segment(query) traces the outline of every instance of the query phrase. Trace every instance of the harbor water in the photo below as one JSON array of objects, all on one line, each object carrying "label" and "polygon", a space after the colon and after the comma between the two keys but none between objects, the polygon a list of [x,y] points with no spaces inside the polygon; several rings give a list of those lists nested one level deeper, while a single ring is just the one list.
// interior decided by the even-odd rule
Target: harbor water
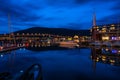
[{"label": "harbor water", "polygon": [[112,80],[120,80],[120,76],[119,78],[120,72],[120,67],[119,63],[120,60],[119,49],[107,48],[85,48],[67,49],[62,49],[38,51],[33,50],[29,50],[25,48],[21,48],[16,50],[2,53],[0,53],[0,73],[7,72],[8,72],[14,77],[18,74],[25,71],[27,69],[32,65],[35,64],[40,64],[42,67],[42,74],[43,80],[89,80],[87,79],[96,80],[103,80],[107,79]]}]

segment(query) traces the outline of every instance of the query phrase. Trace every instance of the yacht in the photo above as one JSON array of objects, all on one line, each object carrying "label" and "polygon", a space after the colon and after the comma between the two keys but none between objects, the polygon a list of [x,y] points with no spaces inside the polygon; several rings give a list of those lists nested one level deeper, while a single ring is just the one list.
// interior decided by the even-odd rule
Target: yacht
[{"label": "yacht", "polygon": [[63,42],[59,42],[59,45],[60,47],[71,48],[79,47],[78,43],[77,43],[73,41],[61,41]]}]

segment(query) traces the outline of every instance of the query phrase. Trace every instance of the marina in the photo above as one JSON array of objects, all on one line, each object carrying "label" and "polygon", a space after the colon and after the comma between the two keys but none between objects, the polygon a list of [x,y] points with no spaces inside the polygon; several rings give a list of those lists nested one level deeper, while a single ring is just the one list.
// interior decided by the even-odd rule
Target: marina
[{"label": "marina", "polygon": [[62,0],[0,0],[0,80],[120,80],[120,4],[120,0]]}]

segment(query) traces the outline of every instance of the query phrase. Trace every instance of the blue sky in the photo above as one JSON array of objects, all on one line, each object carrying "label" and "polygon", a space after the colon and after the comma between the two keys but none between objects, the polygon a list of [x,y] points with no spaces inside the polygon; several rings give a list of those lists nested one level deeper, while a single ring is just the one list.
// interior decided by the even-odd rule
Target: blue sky
[{"label": "blue sky", "polygon": [[96,11],[97,21],[98,26],[100,24],[114,23],[118,23],[120,20],[120,8],[119,3],[120,5],[120,0],[0,0],[0,33],[5,33],[9,31],[8,28],[8,14],[10,15],[12,31],[15,31],[25,29],[32,27],[38,27],[38,26],[42,27],[59,28],[77,29],[90,29],[92,25],[93,12]]}]

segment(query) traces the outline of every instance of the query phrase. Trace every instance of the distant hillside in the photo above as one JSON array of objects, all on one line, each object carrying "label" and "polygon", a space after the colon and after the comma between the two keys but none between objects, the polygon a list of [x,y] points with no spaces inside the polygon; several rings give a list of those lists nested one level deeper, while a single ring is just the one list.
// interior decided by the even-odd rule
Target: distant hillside
[{"label": "distant hillside", "polygon": [[26,33],[24,34],[29,33],[42,33],[53,34],[67,36],[72,36],[76,35],[85,36],[89,36],[90,34],[90,30],[75,30],[60,28],[49,28],[37,27],[33,27],[28,29],[17,31],[16,30],[15,34],[18,33],[23,34],[21,33]]}]

